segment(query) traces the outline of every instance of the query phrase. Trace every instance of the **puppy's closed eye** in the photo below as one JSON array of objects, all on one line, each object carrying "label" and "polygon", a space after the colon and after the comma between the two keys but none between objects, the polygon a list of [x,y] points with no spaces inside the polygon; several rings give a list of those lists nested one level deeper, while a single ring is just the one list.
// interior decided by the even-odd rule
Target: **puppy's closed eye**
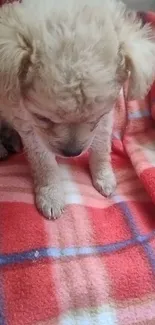
[{"label": "puppy's closed eye", "polygon": [[49,119],[45,117],[44,117],[41,115],[34,113],[36,114],[33,114],[34,117],[35,127],[40,128],[43,130],[46,130],[46,133],[48,129],[52,129],[54,126],[56,124]]},{"label": "puppy's closed eye", "polygon": [[34,117],[38,120],[42,122],[48,123],[52,123],[49,119],[38,114],[34,114]]},{"label": "puppy's closed eye", "polygon": [[58,122],[54,121],[53,121],[48,118],[36,113],[33,114],[33,115],[35,118],[37,120],[44,123],[45,124],[51,126],[60,126],[61,124],[61,123],[57,121]]}]

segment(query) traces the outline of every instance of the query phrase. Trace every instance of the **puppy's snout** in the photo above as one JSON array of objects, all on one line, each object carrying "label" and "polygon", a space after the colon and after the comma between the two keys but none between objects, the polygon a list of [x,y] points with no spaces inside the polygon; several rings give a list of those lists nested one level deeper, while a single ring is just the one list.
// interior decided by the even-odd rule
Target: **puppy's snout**
[{"label": "puppy's snout", "polygon": [[82,149],[74,150],[76,149],[70,149],[72,148],[68,149],[70,148],[66,148],[62,150],[62,153],[64,157],[74,157],[78,156],[82,153]]}]

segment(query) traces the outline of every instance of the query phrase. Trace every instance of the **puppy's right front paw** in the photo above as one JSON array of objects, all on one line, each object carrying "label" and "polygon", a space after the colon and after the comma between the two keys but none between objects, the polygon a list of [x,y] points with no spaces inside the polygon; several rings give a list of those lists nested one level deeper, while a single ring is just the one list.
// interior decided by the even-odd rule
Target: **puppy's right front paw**
[{"label": "puppy's right front paw", "polygon": [[36,203],[38,210],[40,210],[45,217],[49,219],[57,219],[62,213],[64,209],[65,205],[64,194],[59,186],[51,186],[47,185],[49,186],[40,187],[40,188],[36,190]]}]

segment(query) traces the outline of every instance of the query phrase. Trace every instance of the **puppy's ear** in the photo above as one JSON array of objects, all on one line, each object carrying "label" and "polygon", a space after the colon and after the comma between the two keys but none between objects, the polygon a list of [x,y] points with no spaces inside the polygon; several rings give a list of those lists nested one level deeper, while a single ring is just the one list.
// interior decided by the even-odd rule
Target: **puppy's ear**
[{"label": "puppy's ear", "polygon": [[0,84],[0,98],[5,101],[12,103],[16,103],[20,98],[22,91],[27,87],[29,83],[31,83],[33,72],[34,50],[32,46],[18,31],[14,31],[6,25],[0,24]]},{"label": "puppy's ear", "polygon": [[129,86],[128,93],[129,99],[139,99],[144,97],[147,93],[154,79],[155,75],[155,42],[152,37],[152,32],[149,26],[147,25],[143,27],[139,28],[139,24],[134,28],[130,27],[130,34],[126,35],[126,39],[123,43],[121,47],[122,47],[122,51],[124,55],[125,69],[129,70]]}]

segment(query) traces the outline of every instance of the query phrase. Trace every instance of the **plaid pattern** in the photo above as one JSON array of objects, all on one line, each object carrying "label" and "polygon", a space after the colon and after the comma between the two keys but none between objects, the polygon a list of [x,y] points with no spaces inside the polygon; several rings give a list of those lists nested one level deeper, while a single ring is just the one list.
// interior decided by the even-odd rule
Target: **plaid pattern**
[{"label": "plaid pattern", "polygon": [[[109,199],[103,197],[93,188],[88,169],[88,161],[87,156],[72,160],[66,161],[61,160],[62,181],[65,191],[67,208],[63,216],[55,222],[45,220],[37,211],[34,205],[33,187],[29,167],[23,154],[17,155],[6,162],[0,162],[0,325],[143,325],[155,325],[155,174],[155,128],[150,109],[155,113],[155,85],[144,102],[125,102],[124,89],[119,99],[116,109],[116,122],[113,134],[113,146],[112,159],[118,183],[117,189],[114,195]],[[155,14],[149,13],[142,17],[148,21],[155,21]]]}]

